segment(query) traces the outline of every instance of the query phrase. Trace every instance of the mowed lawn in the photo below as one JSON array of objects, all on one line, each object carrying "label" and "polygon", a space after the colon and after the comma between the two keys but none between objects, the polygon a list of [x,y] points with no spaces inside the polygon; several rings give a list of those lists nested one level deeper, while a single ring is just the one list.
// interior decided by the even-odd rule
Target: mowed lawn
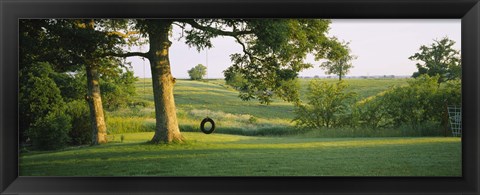
[{"label": "mowed lawn", "polygon": [[393,138],[308,138],[295,136],[285,137],[263,137],[215,134],[208,135],[197,132],[184,132],[187,142],[182,144],[154,145],[145,143],[153,136],[152,132],[124,134],[125,138],[123,142],[114,142],[99,146],[70,148],[62,151],[34,152],[22,153],[20,159],[20,176],[27,176],[461,176],[461,138],[441,137]]}]

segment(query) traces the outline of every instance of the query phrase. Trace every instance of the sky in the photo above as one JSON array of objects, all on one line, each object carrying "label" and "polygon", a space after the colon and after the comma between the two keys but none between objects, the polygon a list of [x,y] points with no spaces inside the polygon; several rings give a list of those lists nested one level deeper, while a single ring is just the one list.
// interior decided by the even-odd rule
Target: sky
[{"label": "sky", "polygon": [[[386,75],[409,76],[416,71],[416,62],[407,58],[419,51],[420,45],[431,45],[435,39],[440,39],[446,36],[455,41],[454,49],[461,50],[461,19],[332,19],[328,36],[334,36],[339,39],[350,43],[351,54],[356,55],[357,59],[352,61],[353,67],[346,76],[381,76]],[[174,26],[170,55],[171,68],[173,76],[177,78],[189,78],[187,71],[198,64],[207,65],[207,78],[223,78],[223,71],[231,65],[230,55],[234,53],[241,53],[241,46],[235,42],[233,38],[227,37],[219,37],[212,40],[213,48],[199,52],[194,48],[189,48],[182,40],[178,41],[180,30]],[[151,78],[150,66],[148,60],[143,61],[141,57],[131,57],[126,60],[131,62],[135,76],[142,78]],[[310,54],[305,61],[312,63],[316,67],[299,72],[300,77],[326,76],[325,71],[317,66],[323,61],[315,61]],[[132,48],[142,51],[148,51],[148,44],[140,48]]]}]

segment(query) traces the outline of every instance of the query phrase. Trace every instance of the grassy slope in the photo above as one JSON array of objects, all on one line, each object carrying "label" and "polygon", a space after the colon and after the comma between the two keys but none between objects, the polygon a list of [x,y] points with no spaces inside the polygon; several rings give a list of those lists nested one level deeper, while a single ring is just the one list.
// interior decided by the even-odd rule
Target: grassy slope
[{"label": "grassy slope", "polygon": [[[226,113],[239,114],[248,114],[258,117],[270,119],[274,118],[289,119],[293,117],[292,108],[292,104],[278,99],[274,99],[274,103],[268,106],[259,104],[258,101],[242,101],[238,96],[238,92],[225,85],[224,80],[211,80],[207,82],[184,80],[177,80],[174,91],[177,108],[185,110],[194,109],[208,109],[214,111],[218,110]],[[346,79],[350,86],[347,90],[356,92],[360,98],[365,98],[376,94],[394,85],[402,85],[406,84],[407,79]],[[138,95],[141,100],[153,101],[153,94],[151,86],[151,80],[147,79],[146,80],[140,79],[136,84]],[[300,79],[301,89],[300,93],[305,94],[310,79]],[[336,79],[322,79],[329,83],[337,82]],[[145,90],[143,90],[145,85]]]},{"label": "grassy slope", "polygon": [[[293,104],[275,98],[273,103],[269,105],[262,105],[257,101],[242,101],[238,96],[238,92],[227,86],[223,80],[210,80],[207,82],[184,80],[177,80],[174,90],[178,118],[182,131],[199,131],[198,127],[201,120],[207,116],[214,119],[217,124],[217,133],[229,133],[250,135],[256,132],[251,131],[261,129],[265,130],[293,128],[291,122],[294,117]],[[140,129],[133,132],[144,131],[149,131],[153,130],[154,124],[154,119],[153,96],[150,79],[141,79],[136,84],[138,96],[137,100],[150,102],[149,106],[133,114],[139,116],[133,117],[131,112],[123,112],[107,113],[107,123],[111,125],[107,128],[113,133],[125,133],[125,129]],[[394,85],[402,85],[406,84],[407,79],[345,79],[351,85],[347,90],[356,92],[361,99],[378,93]],[[309,79],[300,79],[301,85],[301,94],[305,94],[308,85]],[[330,83],[338,81],[335,79],[325,79],[323,80]],[[252,117],[256,119],[253,125],[249,119]]]},{"label": "grassy slope", "polygon": [[[174,88],[180,125],[197,127],[202,118],[208,115],[215,118],[219,128],[214,134],[206,135],[197,132],[182,132],[189,142],[185,144],[161,145],[151,145],[144,143],[153,136],[151,132],[122,134],[126,137],[123,143],[118,142],[120,135],[116,136],[116,142],[94,147],[78,147],[61,151],[41,152],[31,152],[20,155],[20,175],[111,176],[150,175],[158,176],[185,175],[189,176],[202,175],[226,176],[249,175],[287,175],[388,176],[392,175],[423,176],[459,176],[461,172],[461,143],[459,138],[315,138],[311,135],[280,137],[253,137],[219,134],[229,128],[238,127],[244,129],[253,129],[259,126],[288,126],[292,116],[292,104],[277,101],[267,107],[256,102],[245,102],[240,100],[235,91],[224,86],[221,80],[202,82],[179,80]],[[128,132],[135,128],[143,130],[151,129],[154,124],[153,103],[135,112],[127,110],[107,114],[107,121],[111,125],[115,124],[118,132]],[[392,85],[400,85],[406,83],[405,79],[396,80],[350,79],[351,89],[356,91],[363,97],[375,94]],[[138,99],[152,101],[150,80],[146,80],[146,92],[143,91],[143,81],[137,81]],[[251,116],[257,117],[259,121],[254,124],[248,122]],[[306,79],[302,80],[305,91]]]},{"label": "grassy slope", "polygon": [[461,176],[461,144],[459,138],[359,138],[355,139],[335,138],[263,137],[251,137],[234,135],[214,134],[208,135],[192,132],[182,133],[189,141],[185,144],[159,145],[150,145],[143,141],[152,137],[152,132],[144,133],[126,134],[124,143],[111,143],[106,145],[91,147],[75,148],[54,152],[33,152],[22,156],[20,160],[20,175],[113,176],[147,175],[158,176],[257,176],[263,175],[276,176],[294,176],[298,175],[325,176]]}]

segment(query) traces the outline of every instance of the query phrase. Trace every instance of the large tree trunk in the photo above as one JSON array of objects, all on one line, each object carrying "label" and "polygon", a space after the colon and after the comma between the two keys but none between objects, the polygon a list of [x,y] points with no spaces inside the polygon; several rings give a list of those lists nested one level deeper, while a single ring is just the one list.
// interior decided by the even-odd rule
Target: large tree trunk
[{"label": "large tree trunk", "polygon": [[154,143],[161,143],[182,142],[183,138],[179,130],[173,93],[173,88],[175,81],[171,73],[169,58],[169,48],[171,44],[168,38],[169,32],[173,21],[163,20],[149,20],[147,29],[149,36],[150,51],[148,57],[151,68],[154,97],[156,122],[156,129],[155,134],[151,141]]},{"label": "large tree trunk", "polygon": [[86,99],[89,105],[92,130],[92,143],[93,145],[105,143],[107,142],[106,135],[107,135],[106,130],[106,126],[104,118],[103,106],[102,105],[100,89],[99,80],[99,74],[96,66],[88,65],[86,66],[87,84],[88,88],[87,91],[87,95]]}]

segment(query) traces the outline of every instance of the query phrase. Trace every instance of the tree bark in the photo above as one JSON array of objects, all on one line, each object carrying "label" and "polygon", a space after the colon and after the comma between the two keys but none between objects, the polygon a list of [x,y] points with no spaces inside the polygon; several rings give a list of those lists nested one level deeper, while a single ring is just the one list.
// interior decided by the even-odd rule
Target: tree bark
[{"label": "tree bark", "polygon": [[342,74],[343,70],[340,66],[339,80],[340,82],[342,79]]},{"label": "tree bark", "polygon": [[106,132],[106,126],[105,122],[100,90],[99,79],[99,74],[97,68],[93,65],[87,65],[86,68],[87,82],[87,86],[88,86],[86,99],[89,105],[92,130],[92,145],[102,144],[103,143],[107,143]]},{"label": "tree bark", "polygon": [[150,62],[154,96],[156,123],[156,129],[155,134],[151,141],[154,143],[161,143],[182,142],[184,139],[179,130],[173,93],[173,88],[175,81],[171,73],[169,58],[169,48],[171,44],[168,38],[169,32],[172,25],[172,21],[166,20],[147,20],[147,31],[149,35],[149,39],[150,49],[148,54],[148,58]]}]

